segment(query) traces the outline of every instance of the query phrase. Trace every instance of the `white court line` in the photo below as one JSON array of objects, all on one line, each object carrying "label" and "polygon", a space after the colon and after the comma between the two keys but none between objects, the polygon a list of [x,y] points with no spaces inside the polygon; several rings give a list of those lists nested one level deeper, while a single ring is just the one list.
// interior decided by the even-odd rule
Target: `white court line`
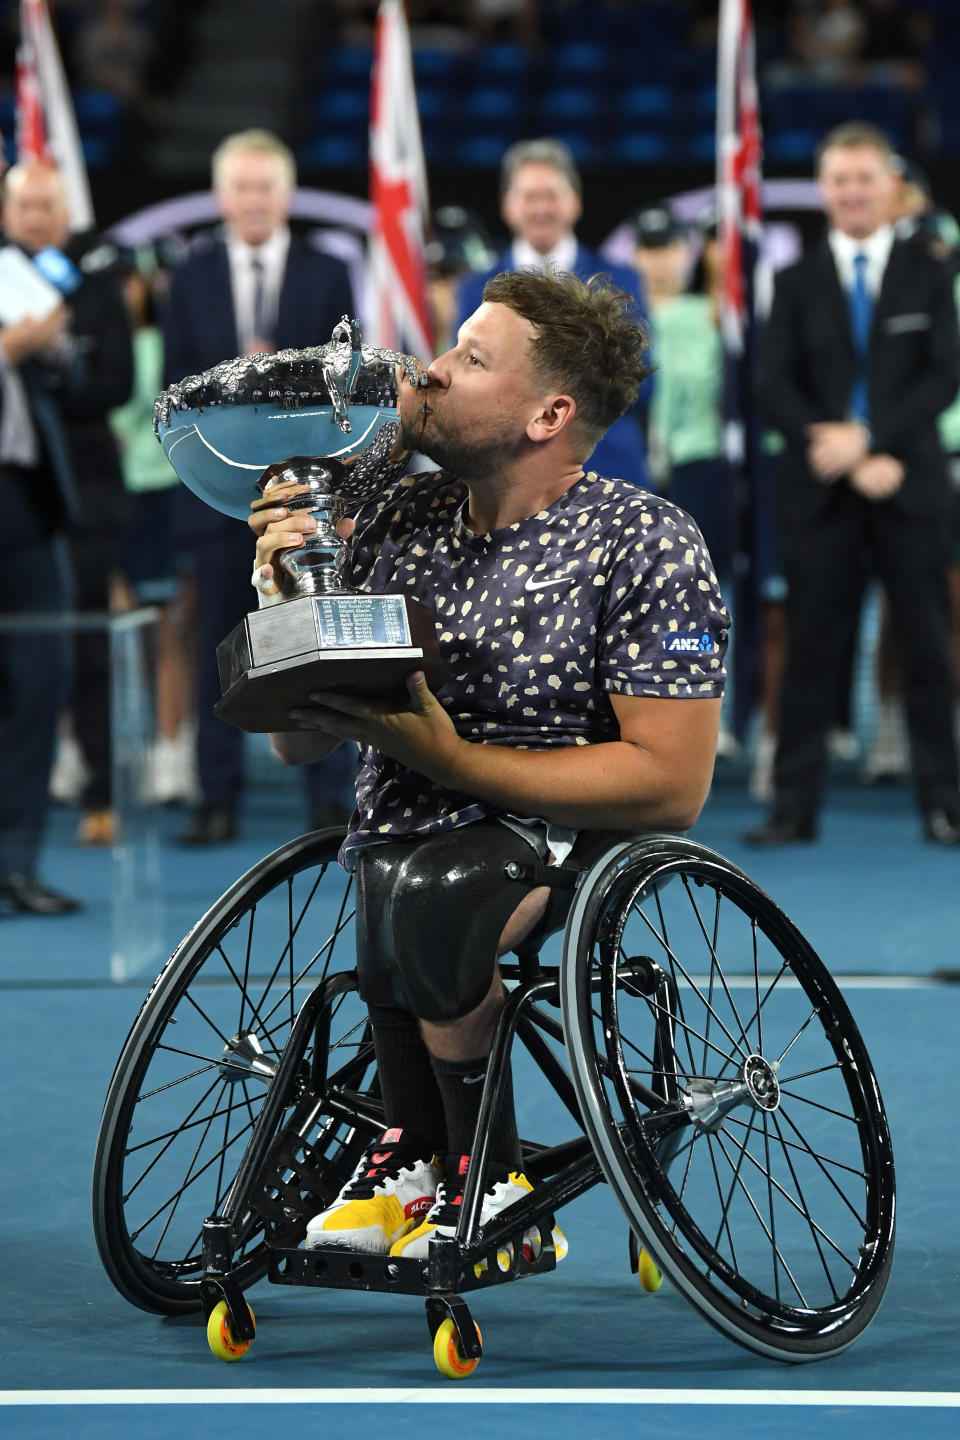
[{"label": "white court line", "polygon": [[418,1404],[431,1403],[535,1405],[539,1404],[720,1405],[838,1407],[960,1408],[960,1392],[828,1391],[697,1389],[492,1388],[467,1390],[436,1386],[428,1388],[314,1388],[212,1389],[46,1390],[0,1391],[0,1405],[62,1406],[95,1405],[352,1404]]}]

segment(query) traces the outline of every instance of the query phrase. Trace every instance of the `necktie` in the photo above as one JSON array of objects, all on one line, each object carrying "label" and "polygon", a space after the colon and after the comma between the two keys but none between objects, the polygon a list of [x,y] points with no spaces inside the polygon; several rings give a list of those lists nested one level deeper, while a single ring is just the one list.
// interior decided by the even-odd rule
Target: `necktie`
[{"label": "necktie", "polygon": [[266,321],[265,270],[263,261],[258,257],[254,257],[251,262],[254,279],[253,314],[253,325],[254,339],[267,341],[271,338],[268,333]]},{"label": "necktie", "polygon": [[848,294],[849,315],[856,367],[849,407],[851,418],[863,421],[869,420],[868,373],[869,341],[873,310],[873,299],[866,285],[867,256],[859,251],[854,258],[854,280]]}]

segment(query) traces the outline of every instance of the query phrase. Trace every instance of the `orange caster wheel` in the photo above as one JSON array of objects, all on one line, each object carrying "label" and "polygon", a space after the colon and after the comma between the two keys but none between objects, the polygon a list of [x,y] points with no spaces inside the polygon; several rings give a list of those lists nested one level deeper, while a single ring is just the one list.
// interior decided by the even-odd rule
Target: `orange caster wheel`
[{"label": "orange caster wheel", "polygon": [[[473,1373],[479,1363],[480,1357],[468,1359],[463,1356],[453,1319],[448,1317],[441,1322],[435,1334],[433,1347],[435,1363],[441,1374],[452,1379],[464,1379]],[[478,1340],[483,1342],[479,1327],[475,1325]]]},{"label": "orange caster wheel", "polygon": [[[214,1308],[207,1321],[207,1340],[212,1353],[218,1358],[226,1362],[233,1362],[242,1358],[248,1351],[253,1343],[253,1339],[241,1341],[235,1337],[228,1307],[226,1301],[220,1301]],[[253,1313],[248,1306],[251,1322],[255,1323]]]}]

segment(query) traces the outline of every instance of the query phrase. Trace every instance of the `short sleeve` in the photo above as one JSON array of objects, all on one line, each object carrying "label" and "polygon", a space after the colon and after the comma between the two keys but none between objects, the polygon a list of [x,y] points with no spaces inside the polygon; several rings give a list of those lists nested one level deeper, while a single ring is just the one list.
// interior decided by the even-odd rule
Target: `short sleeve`
[{"label": "short sleeve", "polygon": [[660,502],[645,509],[641,504],[625,526],[610,568],[605,608],[598,637],[598,676],[605,691],[631,696],[714,698],[722,695],[726,676],[725,657],[730,620],[703,537],[693,519],[677,507]]}]

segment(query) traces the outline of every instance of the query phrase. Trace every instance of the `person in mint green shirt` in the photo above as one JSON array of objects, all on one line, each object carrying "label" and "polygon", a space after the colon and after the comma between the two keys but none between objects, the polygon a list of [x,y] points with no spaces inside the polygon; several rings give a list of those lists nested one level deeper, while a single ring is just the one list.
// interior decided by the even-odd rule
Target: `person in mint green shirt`
[{"label": "person in mint green shirt", "polygon": [[125,486],[132,499],[133,521],[123,550],[124,570],[136,603],[158,605],[161,614],[153,634],[151,659],[153,671],[156,735],[147,782],[147,797],[162,803],[192,800],[195,792],[194,737],[190,719],[191,675],[189,642],[192,595],[190,582],[179,573],[174,496],[179,481],[153,431],[153,404],[164,386],[163,336],[155,320],[155,297],[165,281],[152,256],[140,257],[142,268],[130,265],[123,278],[124,295],[133,327],[134,388],[128,403],[111,413],[110,420],[120,451]]}]

